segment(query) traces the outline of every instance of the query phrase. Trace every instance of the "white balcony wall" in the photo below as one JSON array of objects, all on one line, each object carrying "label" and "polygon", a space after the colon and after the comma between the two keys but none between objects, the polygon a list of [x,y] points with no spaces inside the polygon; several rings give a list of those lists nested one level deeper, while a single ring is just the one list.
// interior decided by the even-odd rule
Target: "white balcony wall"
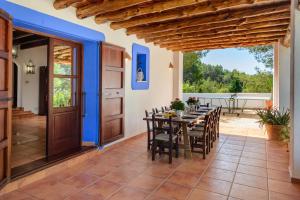
[{"label": "white balcony wall", "polygon": [[[201,104],[210,103],[211,105],[227,107],[227,105],[224,99],[215,99],[218,98],[226,98],[230,97],[233,93],[184,93],[183,96],[183,100],[185,101],[190,97],[199,97],[201,102]],[[246,108],[254,109],[265,108],[266,105],[264,100],[247,100],[245,107]],[[260,97],[272,99],[272,94],[270,93],[237,93],[238,97],[247,97],[251,98]],[[245,100],[239,100],[239,107],[243,106],[245,102]]]}]

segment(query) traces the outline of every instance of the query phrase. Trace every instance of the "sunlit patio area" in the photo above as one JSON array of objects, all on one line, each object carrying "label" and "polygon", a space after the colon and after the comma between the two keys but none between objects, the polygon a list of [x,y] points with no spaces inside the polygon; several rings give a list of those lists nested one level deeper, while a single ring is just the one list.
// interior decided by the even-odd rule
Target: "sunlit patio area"
[{"label": "sunlit patio area", "polygon": [[104,152],[99,151],[96,155],[81,163],[60,171],[1,197],[6,200],[27,199],[103,199],[137,200],[144,199],[162,200],[175,199],[203,200],[214,199],[267,199],[274,200],[284,199],[295,200],[300,198],[300,185],[291,184],[288,171],[288,164],[289,156],[286,145],[279,142],[266,141],[264,131],[258,126],[257,119],[226,116],[221,118],[220,130],[221,134],[219,138],[207,159],[203,160],[200,154],[194,153],[191,160],[184,159],[183,154],[170,165],[167,156],[163,156],[152,163],[150,154],[147,150],[145,134],[114,145]]}]

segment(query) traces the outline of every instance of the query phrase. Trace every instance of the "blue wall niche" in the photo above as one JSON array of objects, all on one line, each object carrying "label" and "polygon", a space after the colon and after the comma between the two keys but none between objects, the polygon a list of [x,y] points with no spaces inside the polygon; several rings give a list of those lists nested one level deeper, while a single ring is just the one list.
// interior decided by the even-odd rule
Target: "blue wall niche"
[{"label": "blue wall niche", "polygon": [[150,53],[149,48],[138,44],[133,44],[132,47],[132,78],[131,85],[133,90],[144,90],[149,89],[149,75],[150,71],[149,58],[150,58],[149,51]]}]

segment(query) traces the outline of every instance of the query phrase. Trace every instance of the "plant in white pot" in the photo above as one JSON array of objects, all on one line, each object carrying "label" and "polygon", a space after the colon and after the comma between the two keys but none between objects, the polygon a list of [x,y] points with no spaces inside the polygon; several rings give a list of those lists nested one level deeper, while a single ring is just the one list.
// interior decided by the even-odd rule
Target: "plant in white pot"
[{"label": "plant in white pot", "polygon": [[180,99],[176,98],[175,100],[171,102],[171,104],[170,108],[176,111],[176,115],[179,117],[181,117],[183,112],[185,109],[185,105]]},{"label": "plant in white pot", "polygon": [[257,113],[260,119],[259,122],[261,126],[265,126],[268,137],[268,140],[286,140],[287,137],[289,137],[289,131],[290,115],[290,111],[286,110],[281,111],[277,109],[268,109],[264,110],[258,110]]}]

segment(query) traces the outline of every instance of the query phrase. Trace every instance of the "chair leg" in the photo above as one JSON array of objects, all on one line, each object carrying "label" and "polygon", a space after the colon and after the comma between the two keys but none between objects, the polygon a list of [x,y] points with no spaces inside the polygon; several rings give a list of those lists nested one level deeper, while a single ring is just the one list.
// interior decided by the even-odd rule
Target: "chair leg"
[{"label": "chair leg", "polygon": [[194,151],[194,139],[191,135],[190,137],[190,141],[191,151]]},{"label": "chair leg", "polygon": [[176,158],[180,157],[179,156],[179,138],[177,138],[176,141]]},{"label": "chair leg", "polygon": [[205,140],[204,140],[202,152],[203,156],[203,159],[206,159],[206,144]]},{"label": "chair leg", "polygon": [[169,155],[169,164],[173,163],[172,162],[172,157],[173,145],[173,141],[171,141],[169,145],[169,153],[168,151]]},{"label": "chair leg", "polygon": [[157,143],[156,145],[157,142],[153,140],[152,147],[152,161],[156,160],[155,159],[155,155],[157,146],[156,147]]}]

